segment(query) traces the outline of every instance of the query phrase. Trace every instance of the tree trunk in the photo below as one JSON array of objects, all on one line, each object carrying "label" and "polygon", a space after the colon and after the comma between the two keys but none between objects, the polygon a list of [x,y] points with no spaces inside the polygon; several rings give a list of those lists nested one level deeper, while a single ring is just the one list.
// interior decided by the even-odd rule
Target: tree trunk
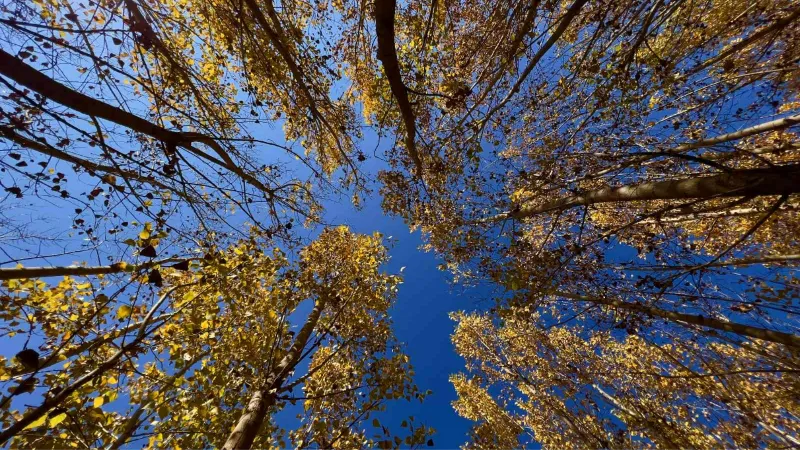
[{"label": "tree trunk", "polygon": [[614,266],[617,270],[634,271],[648,271],[659,272],[668,271],[691,270],[700,267],[704,268],[713,267],[739,267],[760,264],[777,264],[800,261],[800,254],[790,254],[788,255],[769,255],[754,257],[733,259],[709,264],[689,265],[672,265],[628,266],[621,266],[623,265]]},{"label": "tree trunk", "polygon": [[137,132],[151,136],[162,141],[177,144],[184,139],[182,134],[168,130],[123,110],[76,91],[50,78],[0,48],[0,73],[19,84],[28,88],[51,100],[87,115],[101,118],[129,128]]},{"label": "tree trunk", "polygon": [[667,200],[730,197],[785,195],[800,192],[800,163],[774,168],[744,170],[702,177],[695,177],[600,189],[573,196],[561,198],[538,206],[522,206],[515,210],[497,215],[486,220],[490,222],[509,218],[522,219],[553,211],[562,211],[575,207],[603,203],[651,200]]},{"label": "tree trunk", "polygon": [[317,324],[325,304],[324,299],[319,298],[288,352],[271,371],[267,378],[263,389],[257,390],[253,393],[243,414],[223,446],[223,450],[246,450],[251,448],[257,434],[260,429],[269,410],[275,403],[278,391],[289,373],[299,362],[301,354]]},{"label": "tree trunk", "polygon": [[72,276],[86,276],[130,272],[134,272],[167,263],[178,263],[188,261],[188,259],[181,259],[171,258],[169,259],[138,265],[128,265],[120,263],[116,263],[109,266],[99,266],[89,267],[73,266],[39,267],[0,268],[0,280],[25,279],[49,277]]},{"label": "tree trunk", "polygon": [[517,79],[512,88],[505,97],[486,114],[482,120],[485,123],[499,110],[504,107],[521,88],[522,84],[542,58],[547,54],[551,47],[557,43],[588,0],[576,0],[559,20],[559,25],[553,32],[545,43],[540,47],[535,55],[531,57],[526,67]]},{"label": "tree trunk", "polygon": [[[211,162],[232,172],[248,183],[271,196],[275,193],[250,174],[234,164],[225,150],[211,137],[196,133],[177,132],[169,130],[135,115],[74,90],[49,77],[10,54],[0,49],[0,73],[19,84],[53,101],[86,115],[103,119],[126,127],[136,132],[150,136],[161,141],[170,146],[181,146],[196,156]],[[223,161],[192,146],[193,142],[201,142],[215,151]]]},{"label": "tree trunk", "polygon": [[409,100],[407,90],[403,81],[395,46],[395,20],[396,0],[376,0],[374,17],[377,37],[377,57],[381,61],[384,73],[388,81],[393,95],[397,101],[406,130],[405,143],[406,149],[411,157],[416,168],[418,178],[422,176],[422,162],[416,148],[415,141],[416,128],[415,123],[415,116]]}]

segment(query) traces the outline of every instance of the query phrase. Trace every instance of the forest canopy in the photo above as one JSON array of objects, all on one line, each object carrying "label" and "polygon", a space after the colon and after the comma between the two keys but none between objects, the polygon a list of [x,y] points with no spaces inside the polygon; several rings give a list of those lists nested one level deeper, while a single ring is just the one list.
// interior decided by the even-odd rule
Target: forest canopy
[{"label": "forest canopy", "polygon": [[435,374],[449,379],[455,395],[451,412],[472,424],[462,448],[790,448],[800,445],[800,4],[791,0],[350,1],[237,0],[9,0],[0,5],[0,350],[0,445],[10,448],[434,448],[435,426],[412,416],[392,425],[380,422],[387,412],[432,396],[417,380],[408,349],[395,333],[392,314],[406,307],[426,315],[425,303],[397,302],[402,283],[419,281],[388,270],[394,244],[378,227],[358,233],[327,212],[347,205],[365,213],[358,230],[371,227],[364,202],[376,197],[382,213],[422,236],[421,252],[430,252],[467,300],[450,314],[452,350],[464,363],[460,370]]}]

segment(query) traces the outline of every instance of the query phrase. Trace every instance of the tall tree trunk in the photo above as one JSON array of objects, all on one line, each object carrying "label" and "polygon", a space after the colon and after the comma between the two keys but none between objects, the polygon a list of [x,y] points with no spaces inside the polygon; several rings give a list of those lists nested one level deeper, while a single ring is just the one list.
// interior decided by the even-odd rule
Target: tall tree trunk
[{"label": "tall tree trunk", "polygon": [[127,272],[131,273],[161,265],[168,263],[187,263],[195,258],[186,259],[174,258],[167,259],[138,265],[130,265],[121,263],[117,263],[106,266],[92,266],[88,267],[74,266],[36,267],[6,268],[0,268],[0,280],[25,279],[49,277],[76,276],[85,276],[120,273]]},{"label": "tall tree trunk", "polygon": [[800,336],[738,323],[724,321],[705,316],[680,313],[640,304],[596,297],[589,297],[555,290],[554,295],[572,300],[605,305],[617,309],[621,309],[650,315],[670,320],[733,333],[753,338],[782,344],[794,348],[800,349]]},{"label": "tall tree trunk", "polygon": [[646,183],[593,190],[580,195],[570,196],[547,202],[541,205],[523,206],[511,211],[494,216],[483,221],[490,222],[509,218],[521,219],[553,211],[562,211],[575,207],[603,203],[640,201],[645,200],[666,200],[731,197],[782,195],[791,194],[800,192],[800,163],[775,168],[742,170],[714,175]]},{"label": "tall tree trunk", "polygon": [[186,140],[181,133],[171,131],[128,112],[76,91],[48,77],[19,59],[0,49],[0,73],[12,80],[51,100],[87,115],[101,118],[121,125],[143,134],[148,135],[165,142],[176,144]]},{"label": "tall tree trunk", "polygon": [[299,362],[301,354],[317,324],[326,302],[321,297],[316,301],[315,305],[286,355],[281,360],[269,373],[262,389],[257,390],[253,393],[243,414],[223,446],[223,450],[242,450],[250,449],[256,436],[262,425],[269,409],[275,404],[277,392],[289,373]]},{"label": "tall tree trunk", "polygon": [[374,15],[377,39],[377,57],[381,61],[384,73],[389,83],[391,91],[398,104],[406,131],[405,140],[405,146],[416,168],[416,177],[422,177],[422,162],[416,147],[415,140],[416,129],[415,116],[409,100],[407,90],[403,81],[395,46],[395,20],[396,0],[375,0]]}]

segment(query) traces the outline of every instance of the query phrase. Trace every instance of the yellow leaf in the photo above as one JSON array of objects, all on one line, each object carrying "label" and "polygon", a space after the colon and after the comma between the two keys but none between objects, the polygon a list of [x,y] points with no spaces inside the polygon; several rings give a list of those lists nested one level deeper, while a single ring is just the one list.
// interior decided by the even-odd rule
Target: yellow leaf
[{"label": "yellow leaf", "polygon": [[35,428],[42,425],[46,422],[47,418],[47,416],[45,415],[41,415],[43,416],[28,425],[23,429],[25,430],[33,428]]},{"label": "yellow leaf", "polygon": [[139,233],[139,238],[143,240],[148,239],[150,236],[150,232],[145,230]]},{"label": "yellow leaf", "polygon": [[93,406],[96,408],[100,408],[104,403],[104,398],[101,396],[94,398]]},{"label": "yellow leaf", "polygon": [[121,320],[126,318],[130,316],[132,312],[132,308],[130,306],[126,305],[121,305],[123,306],[120,306],[116,314],[117,319]]},{"label": "yellow leaf", "polygon": [[59,424],[64,421],[67,416],[67,414],[66,413],[62,413],[58,415],[51,418],[50,417],[49,423],[49,427],[53,428]]}]

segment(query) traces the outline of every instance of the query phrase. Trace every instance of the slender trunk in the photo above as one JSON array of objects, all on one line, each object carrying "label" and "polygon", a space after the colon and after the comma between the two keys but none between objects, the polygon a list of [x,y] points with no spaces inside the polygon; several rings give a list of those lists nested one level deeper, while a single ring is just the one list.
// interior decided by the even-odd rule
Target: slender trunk
[{"label": "slender trunk", "polygon": [[514,210],[483,220],[489,222],[510,218],[522,219],[553,211],[561,211],[576,207],[603,203],[651,200],[667,200],[751,196],[785,195],[800,192],[800,163],[774,168],[745,170],[708,176],[703,176],[599,189],[579,195],[561,198],[541,205],[520,207]]},{"label": "slender trunk", "polygon": [[403,81],[395,46],[395,20],[396,0],[375,0],[374,15],[377,39],[377,57],[381,61],[384,73],[389,83],[391,91],[398,104],[404,124],[406,133],[405,138],[405,146],[416,168],[417,176],[422,177],[422,163],[415,144],[416,127],[415,122],[415,116],[409,100],[407,90]]},{"label": "slender trunk", "polygon": [[492,115],[505,106],[511,99],[521,88],[522,84],[542,58],[546,55],[552,46],[556,44],[588,0],[576,0],[559,20],[559,25],[553,32],[545,43],[541,46],[537,52],[529,61],[526,67],[517,79],[512,88],[505,97],[486,114],[482,120],[484,123],[488,122]]},{"label": "slender trunk", "polygon": [[682,144],[674,150],[667,153],[680,153],[691,150],[708,147],[736,140],[770,131],[784,129],[800,123],[800,115],[793,115],[760,124],[737,131],[701,140],[691,143]]},{"label": "slender trunk", "polygon": [[137,265],[129,265],[120,263],[116,263],[108,266],[95,266],[89,267],[73,266],[39,267],[0,268],[0,280],[25,279],[67,276],[86,276],[130,272],[134,272],[167,263],[189,261],[184,259],[171,258],[154,262]]},{"label": "slender trunk", "polygon": [[782,344],[794,348],[800,349],[800,336],[791,334],[732,322],[728,322],[700,315],[687,314],[664,310],[659,308],[633,303],[594,297],[589,297],[565,292],[555,291],[553,295],[577,301],[581,301],[604,305],[614,308],[638,312],[675,321],[733,333],[753,338]]},{"label": "slender trunk", "polygon": [[277,396],[277,392],[289,373],[297,364],[310,336],[316,327],[325,303],[324,298],[319,298],[304,324],[287,353],[276,366],[272,368],[264,384],[264,388],[257,390],[253,393],[243,414],[223,446],[223,450],[235,450],[250,449],[256,436],[262,425],[269,410],[275,403]]},{"label": "slender trunk", "polygon": [[[664,149],[665,156],[672,154],[681,154],[689,151],[730,142],[771,131],[782,130],[800,123],[800,115],[793,115],[745,128],[732,133],[728,133],[692,142],[681,144],[672,149]],[[599,178],[610,173],[627,168],[657,157],[654,155],[647,155],[645,156],[634,156],[623,162],[612,167],[607,168],[573,181],[581,181]]]},{"label": "slender trunk", "polygon": [[[0,73],[19,84],[53,101],[86,115],[103,119],[121,125],[139,133],[147,135],[159,140],[172,147],[179,146],[186,149],[196,156],[231,171],[249,184],[272,196],[274,192],[250,174],[234,164],[226,152],[214,138],[198,133],[178,132],[169,130],[128,112],[74,90],[45,75],[12,55],[0,49]],[[193,142],[199,142],[208,146],[225,160],[220,160],[192,146]]]},{"label": "slender trunk", "polygon": [[[731,209],[709,212],[693,212],[682,214],[680,213],[641,221],[640,224],[653,225],[653,224],[680,223],[703,219],[733,217],[744,217],[763,214],[766,211],[762,208],[749,207],[747,208],[741,208]],[[777,212],[785,212],[800,211],[800,207],[793,205],[782,205]]]},{"label": "slender trunk", "polygon": [[8,53],[0,49],[0,73],[19,84],[28,88],[51,100],[87,115],[102,118],[163,141],[175,144],[183,140],[182,134],[168,130],[132,114],[74,90],[50,78]]}]

